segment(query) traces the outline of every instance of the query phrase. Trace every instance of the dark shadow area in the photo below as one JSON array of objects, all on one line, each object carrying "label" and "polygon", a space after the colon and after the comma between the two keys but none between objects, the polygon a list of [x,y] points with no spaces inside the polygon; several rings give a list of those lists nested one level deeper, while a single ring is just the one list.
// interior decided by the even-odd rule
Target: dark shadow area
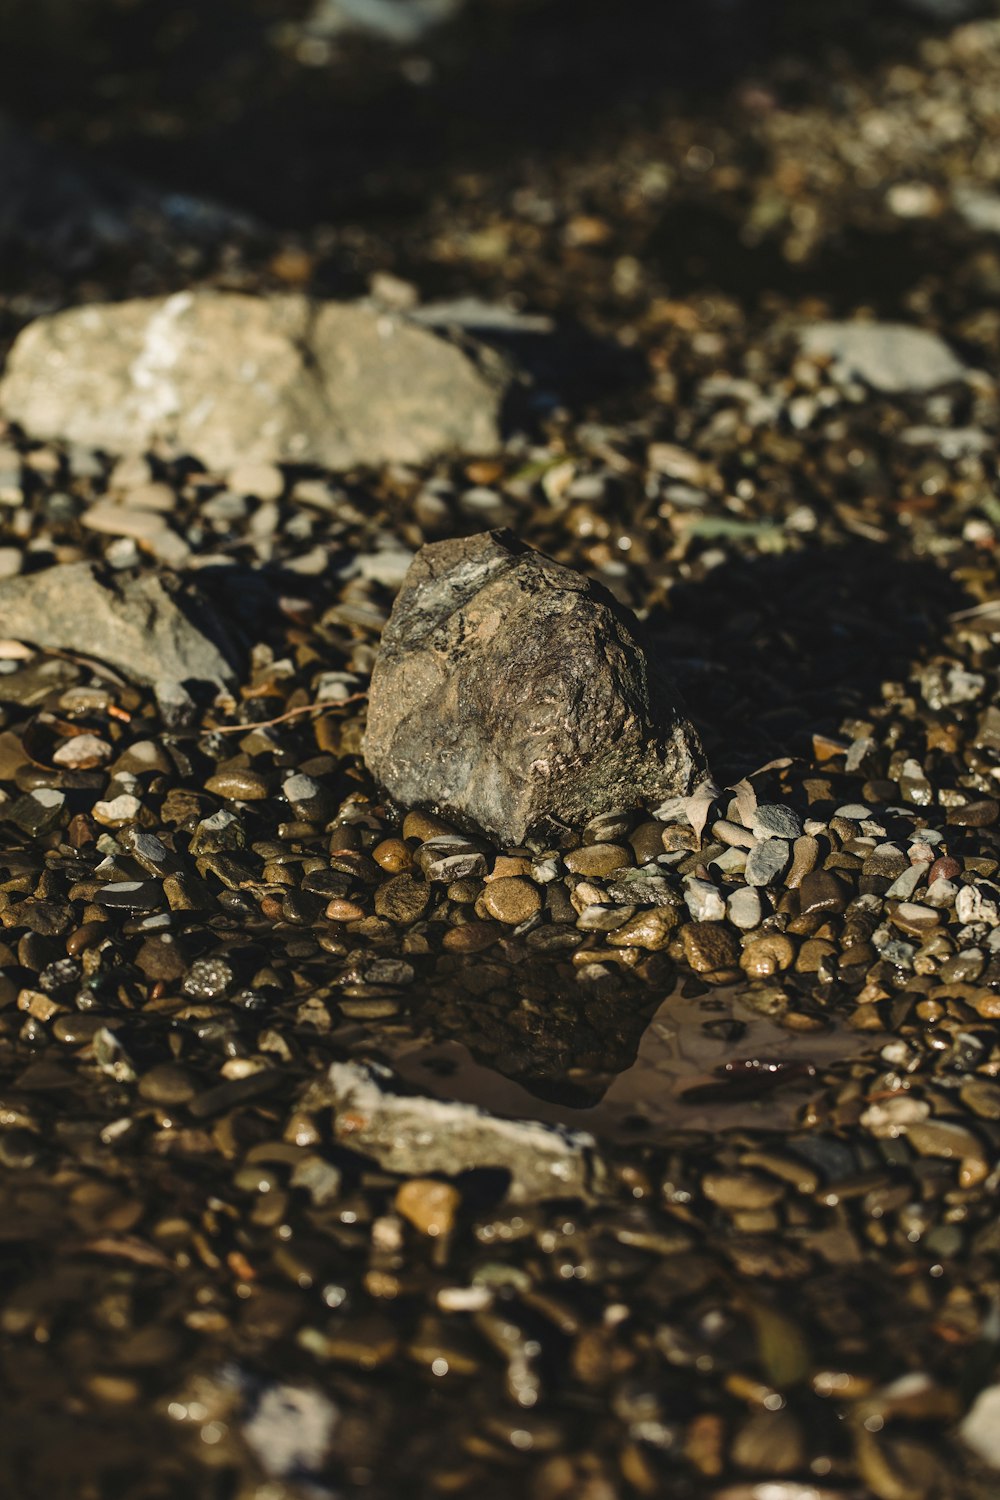
[{"label": "dark shadow area", "polygon": [[732,559],[695,583],[678,585],[671,593],[671,613],[651,619],[651,629],[661,643],[701,733],[717,780],[729,782],[777,756],[809,754],[815,733],[838,735],[844,718],[864,715],[881,701],[881,683],[906,678],[914,663],[937,645],[947,631],[950,612],[969,606],[969,598],[944,570],[929,562],[897,560],[882,546],[856,540],[841,547],[809,550],[788,555]]},{"label": "dark shadow area", "polygon": [[[935,278],[944,290],[961,275],[966,281],[971,250],[968,229],[954,220],[924,224],[912,222],[881,230],[848,223],[838,226],[804,262],[789,261],[778,238],[765,238],[757,244],[746,244],[741,237],[742,221],[733,210],[709,199],[692,197],[667,206],[643,251],[655,260],[665,282],[679,298],[710,288],[735,298],[749,310],[771,295],[792,299],[816,296],[826,303],[834,316],[847,315],[860,304],[874,306],[882,317],[912,318],[911,293],[916,284]],[[982,285],[981,277],[976,285],[983,302],[996,301],[996,290]]]},{"label": "dark shadow area", "polygon": [[926,34],[942,25],[924,8],[850,0],[805,6],[795,0],[632,0],[614,7],[603,0],[476,0],[453,21],[403,50],[361,38],[340,38],[329,64],[308,68],[275,41],[275,26],[298,23],[311,9],[305,0],[144,0],[125,6],[97,0],[7,0],[0,86],[6,110],[61,143],[82,146],[174,189],[218,196],[275,224],[305,226],[363,212],[405,218],[423,210],[427,195],[459,172],[496,172],[513,177],[529,154],[585,150],[588,142],[661,116],[671,100],[717,113],[726,90],[781,58],[790,61],[787,103],[792,107],[829,88],[838,63],[862,72],[890,58],[906,62]]}]

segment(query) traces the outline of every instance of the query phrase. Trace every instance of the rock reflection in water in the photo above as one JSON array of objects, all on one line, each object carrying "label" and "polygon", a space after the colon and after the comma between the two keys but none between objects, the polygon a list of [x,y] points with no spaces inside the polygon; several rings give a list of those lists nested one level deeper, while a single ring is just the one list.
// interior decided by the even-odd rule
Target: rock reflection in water
[{"label": "rock reflection in water", "polygon": [[487,958],[471,967],[466,960],[438,967],[405,1023],[345,1034],[352,1051],[377,1052],[407,1083],[436,1096],[475,1104],[502,1115],[567,1124],[607,1138],[652,1138],[657,1130],[792,1127],[814,1082],[812,1070],[869,1049],[858,1033],[837,1028],[799,1034],[757,1014],[746,1002],[746,987],[692,994],[695,985],[679,986],[666,965],[656,985],[632,975],[597,975],[584,981],[568,964],[530,962],[515,968]]}]

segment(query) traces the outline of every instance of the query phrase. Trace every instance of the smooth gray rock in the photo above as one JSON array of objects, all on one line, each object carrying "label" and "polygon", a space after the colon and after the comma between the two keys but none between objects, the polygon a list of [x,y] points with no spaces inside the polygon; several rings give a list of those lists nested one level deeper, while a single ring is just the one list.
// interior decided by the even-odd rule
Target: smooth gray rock
[{"label": "smooth gray rock", "polygon": [[887,394],[929,390],[961,379],[966,368],[943,340],[929,331],[907,324],[857,321],[814,323],[800,331],[800,343],[806,354],[831,358],[836,374],[858,378],[874,389]]},{"label": "smooth gray rock", "polygon": [[376,780],[403,806],[430,809],[462,826],[476,828],[509,845],[519,845],[534,830],[582,826],[594,816],[641,806],[654,807],[670,796],[687,793],[705,772],[704,751],[660,662],[647,654],[636,621],[604,588],[519,542],[510,532],[498,531],[431,544],[416,554],[385,628],[371,683],[364,759]]},{"label": "smooth gray rock", "polygon": [[88,562],[49,567],[41,572],[0,581],[0,637],[20,640],[43,648],[69,650],[98,659],[134,681],[153,688],[168,719],[181,721],[191,713],[195,697],[235,688],[238,648],[206,598],[193,586],[168,573],[120,575]]},{"label": "smooth gray rock", "polygon": [[385,1170],[411,1177],[437,1172],[451,1176],[473,1168],[494,1167],[510,1173],[509,1200],[515,1202],[588,1195],[601,1181],[600,1161],[594,1157],[595,1140],[587,1133],[536,1121],[505,1119],[468,1104],[401,1092],[394,1074],[382,1065],[346,1062],[331,1064],[325,1085],[315,1085],[303,1105],[328,1104],[333,1107],[333,1132],[339,1142],[376,1159]]},{"label": "smooth gray rock", "polygon": [[499,354],[477,343],[449,338],[365,303],[315,303],[297,294],[260,297],[206,290],[66,310],[28,324],[14,343],[0,388],[0,411],[35,437],[71,441],[116,453],[146,450],[156,441],[223,471],[239,465],[283,462],[315,464],[334,469],[396,461],[419,463],[442,451],[487,452],[498,446],[501,407],[513,369]]}]

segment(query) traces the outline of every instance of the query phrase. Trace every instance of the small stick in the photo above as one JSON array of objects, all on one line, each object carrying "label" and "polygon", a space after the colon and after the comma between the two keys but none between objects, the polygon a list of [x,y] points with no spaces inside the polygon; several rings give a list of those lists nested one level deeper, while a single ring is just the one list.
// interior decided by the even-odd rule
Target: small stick
[{"label": "small stick", "polygon": [[276,717],[263,721],[257,721],[245,724],[238,724],[203,730],[203,734],[217,734],[248,733],[255,729],[260,729],[278,725],[304,713],[329,710],[367,698],[367,692],[358,692],[344,699],[325,703],[312,703],[295,707]]}]

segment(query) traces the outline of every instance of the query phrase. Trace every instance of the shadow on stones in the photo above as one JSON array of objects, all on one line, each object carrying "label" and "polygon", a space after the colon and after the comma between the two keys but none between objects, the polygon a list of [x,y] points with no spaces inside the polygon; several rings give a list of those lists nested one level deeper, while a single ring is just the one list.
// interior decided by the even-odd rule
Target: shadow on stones
[{"label": "shadow on stones", "polygon": [[716,779],[731,781],[778,756],[810,754],[813,734],[840,735],[844,719],[865,716],[882,700],[882,683],[905,679],[915,663],[932,652],[949,630],[949,614],[974,602],[946,572],[930,562],[895,559],[883,545],[858,541],[842,546],[786,555],[731,559],[696,583],[678,585],[672,592],[670,610],[651,617],[650,632],[665,652],[692,717],[702,735]]}]

